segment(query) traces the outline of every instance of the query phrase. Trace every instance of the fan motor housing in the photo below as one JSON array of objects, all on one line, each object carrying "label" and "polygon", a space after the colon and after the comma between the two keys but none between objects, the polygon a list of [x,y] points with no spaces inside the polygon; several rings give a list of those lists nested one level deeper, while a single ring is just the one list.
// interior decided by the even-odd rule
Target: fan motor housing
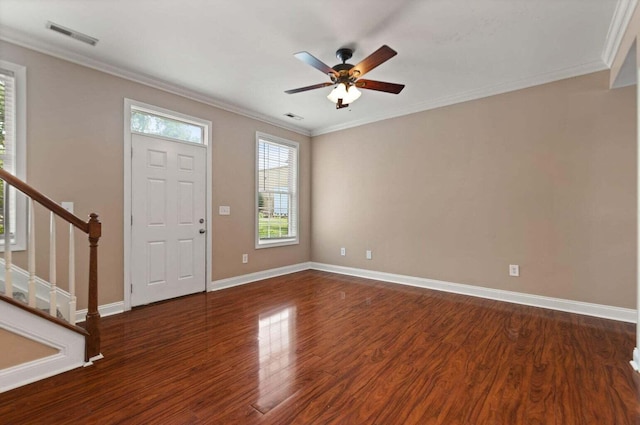
[{"label": "fan motor housing", "polygon": [[354,75],[351,71],[354,67],[354,65],[345,62],[353,56],[353,49],[347,48],[341,48],[336,51],[336,56],[342,63],[334,66],[331,68],[340,74],[338,76],[330,75],[331,80],[335,83],[345,83],[348,87],[349,83],[355,82],[359,75]]},{"label": "fan motor housing", "polygon": [[336,56],[339,60],[343,62],[343,64],[352,57],[353,53],[353,50],[348,48],[341,48],[336,51]]},{"label": "fan motor housing", "polygon": [[339,64],[332,67],[334,70],[340,73],[340,72],[344,71],[348,72],[350,70],[354,67],[354,65],[345,63],[341,64]]}]

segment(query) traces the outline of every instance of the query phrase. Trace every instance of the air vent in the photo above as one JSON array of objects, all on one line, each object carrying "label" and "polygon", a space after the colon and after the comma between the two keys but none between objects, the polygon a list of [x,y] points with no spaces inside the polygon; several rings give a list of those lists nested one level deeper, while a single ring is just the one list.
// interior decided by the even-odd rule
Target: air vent
[{"label": "air vent", "polygon": [[98,39],[79,32],[65,27],[52,22],[48,21],[46,25],[47,28],[54,31],[77,40],[83,42],[92,46],[95,46],[99,40]]},{"label": "air vent", "polygon": [[302,117],[301,117],[289,112],[290,113],[283,114],[286,116],[295,120],[301,120],[304,118]]}]

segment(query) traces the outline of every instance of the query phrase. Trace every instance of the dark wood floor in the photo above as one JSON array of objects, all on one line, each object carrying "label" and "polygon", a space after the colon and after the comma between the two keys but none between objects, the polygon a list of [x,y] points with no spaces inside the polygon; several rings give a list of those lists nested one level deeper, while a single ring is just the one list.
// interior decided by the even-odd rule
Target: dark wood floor
[{"label": "dark wood floor", "polygon": [[106,358],[87,368],[79,369],[0,395],[0,424],[332,424],[585,424],[604,425],[640,423],[638,396],[640,380],[628,364],[634,345],[634,325],[601,319],[383,283],[314,271],[307,271],[240,287],[161,303],[103,319],[103,352]]}]

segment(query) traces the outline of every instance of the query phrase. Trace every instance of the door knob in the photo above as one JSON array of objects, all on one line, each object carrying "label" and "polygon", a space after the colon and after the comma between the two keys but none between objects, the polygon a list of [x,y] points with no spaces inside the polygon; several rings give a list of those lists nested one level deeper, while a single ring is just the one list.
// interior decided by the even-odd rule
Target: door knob
[{"label": "door knob", "polygon": [[200,229],[199,232],[201,234],[203,234],[207,231],[204,229]]}]

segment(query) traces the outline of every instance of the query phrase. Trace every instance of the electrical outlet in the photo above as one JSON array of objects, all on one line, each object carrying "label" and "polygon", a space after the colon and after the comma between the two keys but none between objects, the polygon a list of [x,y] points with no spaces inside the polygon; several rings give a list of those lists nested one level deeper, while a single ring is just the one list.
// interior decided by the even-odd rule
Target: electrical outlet
[{"label": "electrical outlet", "polygon": [[243,264],[247,264],[248,262],[248,254],[242,254],[242,262]]},{"label": "electrical outlet", "polygon": [[340,247],[340,255],[342,256],[346,256],[346,248],[342,247],[341,249]]},{"label": "electrical outlet", "polygon": [[372,251],[370,250],[366,250],[366,259],[371,260],[372,258]]},{"label": "electrical outlet", "polygon": [[519,275],[519,265],[509,265],[509,275],[514,277],[518,277]]}]

